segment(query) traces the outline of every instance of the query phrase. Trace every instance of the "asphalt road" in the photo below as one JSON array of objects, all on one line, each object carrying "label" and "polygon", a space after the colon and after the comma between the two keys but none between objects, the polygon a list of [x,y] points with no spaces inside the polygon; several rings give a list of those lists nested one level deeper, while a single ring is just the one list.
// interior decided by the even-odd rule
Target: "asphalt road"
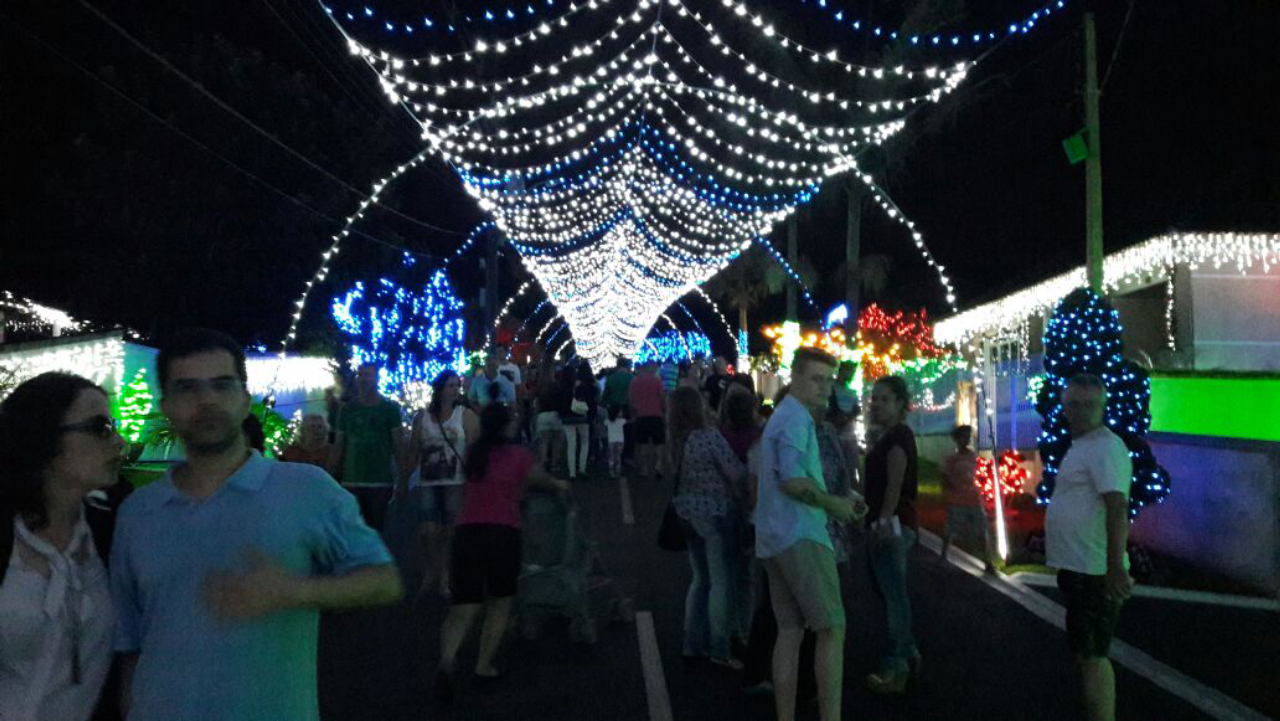
[{"label": "asphalt road", "polygon": [[[457,702],[449,712],[438,707],[430,690],[437,666],[439,627],[447,606],[438,598],[411,599],[394,608],[330,614],[323,617],[319,672],[322,712],[327,721],[450,719],[493,721],[584,719],[639,721],[652,718],[641,658],[641,640],[634,622],[604,625],[596,645],[570,644],[565,624],[550,624],[536,641],[512,640],[499,661],[505,677],[489,686],[478,684],[466,672],[474,663],[475,639],[463,649]],[[849,621],[846,646],[845,719],[1075,719],[1080,717],[1063,633],[969,575],[943,563],[922,547],[912,553],[909,580],[925,671],[904,697],[883,698],[863,690],[862,679],[878,661],[883,642],[883,617],[864,562],[857,556],[851,565],[845,594]],[[574,491],[587,535],[597,543],[609,573],[638,610],[651,613],[672,719],[701,721],[773,719],[772,697],[743,695],[738,677],[720,670],[685,667],[680,658],[684,591],[689,577],[687,558],[658,550],[654,540],[670,483],[650,480],[630,482],[635,524],[624,523],[618,482],[595,478],[577,483]],[[1117,667],[1119,718],[1164,720],[1207,718],[1186,703],[1136,675]],[[387,538],[412,589],[420,579],[418,553],[408,533],[389,528]],[[801,718],[816,718],[816,707],[802,706]],[[1162,619],[1172,627],[1178,618]]]}]

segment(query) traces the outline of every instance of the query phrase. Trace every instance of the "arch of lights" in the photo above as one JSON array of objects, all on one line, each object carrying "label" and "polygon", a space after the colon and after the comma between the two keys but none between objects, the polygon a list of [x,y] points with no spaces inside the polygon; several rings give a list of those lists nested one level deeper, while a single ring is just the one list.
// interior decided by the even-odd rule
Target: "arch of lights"
[{"label": "arch of lights", "polygon": [[586,0],[571,4],[564,14],[510,38],[478,40],[464,51],[405,57],[369,47],[347,34],[348,47],[377,73],[384,92],[419,121],[427,147],[454,168],[465,188],[504,233],[571,330],[577,353],[596,367],[633,354],[663,313],[814,196],[826,179],[852,170],[866,182],[856,155],[902,130],[905,115],[921,103],[936,102],[963,81],[972,64],[921,68],[865,66],[788,38],[758,12],[735,0]]}]

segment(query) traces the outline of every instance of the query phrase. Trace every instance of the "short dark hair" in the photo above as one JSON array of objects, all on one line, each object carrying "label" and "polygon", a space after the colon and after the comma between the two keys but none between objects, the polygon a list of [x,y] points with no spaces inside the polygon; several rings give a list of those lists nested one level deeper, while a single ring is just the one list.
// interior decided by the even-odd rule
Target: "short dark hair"
[{"label": "short dark hair", "polygon": [[193,327],[181,330],[172,335],[162,344],[156,359],[156,369],[162,395],[167,391],[171,363],[176,360],[208,352],[224,351],[232,356],[234,369],[241,382],[248,384],[245,355],[241,346],[227,334],[210,329]]},{"label": "short dark hair", "polygon": [[13,517],[23,517],[31,530],[39,530],[48,524],[48,510],[44,493],[44,471],[60,452],[62,433],[59,429],[69,409],[82,390],[95,390],[106,395],[104,389],[87,379],[70,373],[48,372],[34,377],[18,385],[0,405],[0,523],[12,523]]},{"label": "short dark hair", "polygon": [[793,373],[797,373],[802,372],[803,368],[811,363],[820,363],[835,369],[838,363],[836,358],[830,354],[815,347],[801,347],[795,351],[791,365]]},{"label": "short dark hair", "polygon": [[953,428],[950,435],[952,439],[958,443],[963,442],[966,446],[972,441],[973,429],[971,425],[960,425]]},{"label": "short dark hair", "polygon": [[745,430],[758,427],[756,411],[757,401],[755,394],[744,386],[732,384],[726,389],[721,405],[724,426],[731,430]]}]

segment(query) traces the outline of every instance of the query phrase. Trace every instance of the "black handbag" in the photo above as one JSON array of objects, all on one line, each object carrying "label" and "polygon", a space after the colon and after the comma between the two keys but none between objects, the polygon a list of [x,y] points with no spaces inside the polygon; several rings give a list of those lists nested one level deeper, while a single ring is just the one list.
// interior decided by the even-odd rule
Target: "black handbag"
[{"label": "black handbag", "polygon": [[688,543],[679,517],[674,506],[674,496],[678,493],[680,474],[680,469],[678,466],[675,476],[675,484],[672,494],[673,498],[668,501],[658,532],[657,545],[661,550],[673,552],[682,552],[688,550]]}]

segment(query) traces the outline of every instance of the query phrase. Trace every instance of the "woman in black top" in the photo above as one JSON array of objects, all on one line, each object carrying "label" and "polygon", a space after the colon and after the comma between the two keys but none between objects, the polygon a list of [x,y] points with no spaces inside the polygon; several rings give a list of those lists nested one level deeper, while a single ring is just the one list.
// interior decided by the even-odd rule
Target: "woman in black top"
[{"label": "woman in black top", "polygon": [[878,693],[902,693],[911,672],[918,669],[921,658],[912,633],[911,607],[906,587],[906,563],[908,551],[916,542],[918,525],[914,504],[917,494],[917,450],[913,432],[904,422],[910,403],[906,384],[901,377],[889,376],[880,379],[874,384],[870,407],[871,422],[882,431],[866,458],[866,500],[870,508],[867,518],[871,531],[868,547],[870,564],[877,588],[885,603],[889,648],[880,671],[867,676],[868,687]]},{"label": "woman in black top", "polygon": [[589,439],[591,420],[594,416],[599,398],[599,391],[589,367],[584,363],[576,367],[567,365],[563,371],[560,386],[561,393],[559,410],[566,440],[566,453],[569,479],[573,479],[579,474],[586,475],[587,462],[590,448]]}]

